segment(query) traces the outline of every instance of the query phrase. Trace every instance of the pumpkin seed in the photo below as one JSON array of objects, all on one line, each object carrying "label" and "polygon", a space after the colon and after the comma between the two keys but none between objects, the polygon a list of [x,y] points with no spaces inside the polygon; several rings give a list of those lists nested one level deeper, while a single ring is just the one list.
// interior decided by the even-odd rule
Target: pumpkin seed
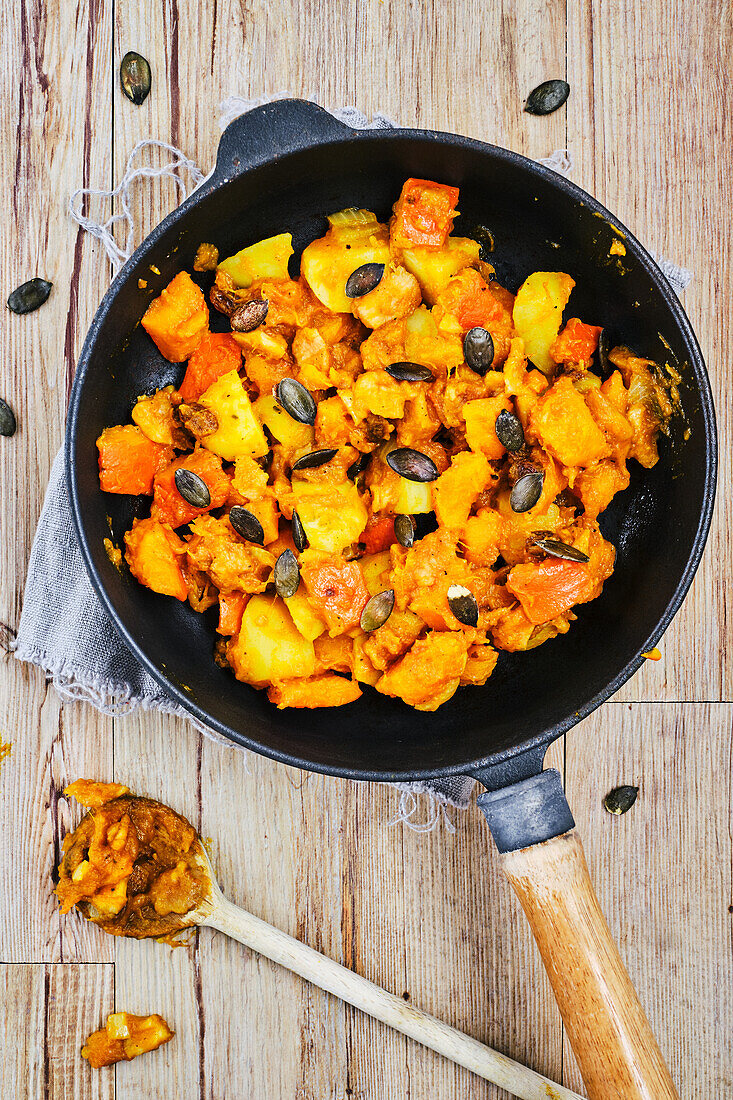
[{"label": "pumpkin seed", "polygon": [[570,95],[570,86],[566,81],[557,79],[543,82],[531,92],[526,101],[524,111],[536,115],[546,115],[552,113],[564,104]]},{"label": "pumpkin seed", "polygon": [[495,429],[497,437],[507,450],[511,452],[517,452],[525,445],[525,439],[521,423],[516,415],[504,409],[500,412],[495,424]]},{"label": "pumpkin seed", "polygon": [[246,333],[254,330],[264,322],[269,309],[269,299],[255,298],[240,305],[230,314],[230,323],[233,332]]},{"label": "pumpkin seed", "polygon": [[430,369],[422,365],[410,362],[398,362],[390,364],[386,368],[387,372],[397,381],[416,382],[430,382],[434,381],[434,374]]},{"label": "pumpkin seed", "polygon": [[277,400],[286,412],[295,420],[301,423],[311,425],[315,423],[317,408],[316,402],[308,390],[298,381],[289,377],[281,380],[278,384],[275,391]]},{"label": "pumpkin seed", "polygon": [[371,458],[371,453],[364,453],[347,469],[347,476],[350,480],[355,481],[363,474],[369,465]]},{"label": "pumpkin seed", "polygon": [[628,785],[622,785],[610,791],[603,800],[604,808],[610,813],[616,815],[621,815],[627,812],[634,804],[637,798],[639,787]]},{"label": "pumpkin seed", "polygon": [[542,491],[544,479],[543,471],[533,470],[523,475],[515,482],[510,495],[510,504],[513,511],[517,513],[523,513],[535,506],[540,498]]},{"label": "pumpkin seed", "polygon": [[373,262],[359,266],[348,278],[345,287],[346,296],[353,299],[364,296],[376,288],[384,275],[385,264]]},{"label": "pumpkin seed", "polygon": [[415,528],[413,520],[411,516],[402,514],[397,514],[394,520],[394,531],[399,544],[406,548],[410,548],[414,544],[415,538]]},{"label": "pumpkin seed", "polygon": [[293,540],[297,550],[302,553],[306,549],[308,542],[304,527],[298,513],[294,509],[292,516],[291,525]]},{"label": "pumpkin seed", "polygon": [[209,507],[211,503],[211,497],[209,489],[205,481],[197,473],[182,467],[175,470],[174,479],[177,491],[189,504],[196,508],[204,509]]},{"label": "pumpkin seed", "polygon": [[432,482],[438,478],[438,471],[434,462],[426,455],[412,448],[402,447],[391,451],[386,456],[387,463],[393,471],[407,480],[418,482]]},{"label": "pumpkin seed", "polygon": [[8,437],[13,436],[17,427],[16,417],[11,407],[4,400],[0,398],[0,435]]},{"label": "pumpkin seed", "polygon": [[590,557],[573,546],[566,543],[554,537],[537,537],[535,536],[532,543],[549,555],[558,558],[575,562],[587,563]]},{"label": "pumpkin seed", "polygon": [[258,545],[264,545],[264,532],[260,521],[253,513],[241,506],[233,505],[229,512],[229,518],[232,528],[243,538]]},{"label": "pumpkin seed", "polygon": [[466,363],[473,372],[483,377],[491,368],[495,354],[493,340],[489,331],[481,326],[475,326],[466,333],[463,343],[463,352]]},{"label": "pumpkin seed", "polygon": [[298,563],[292,551],[288,548],[281,553],[274,566],[273,577],[276,591],[279,596],[286,599],[293,596],[297,590],[300,582],[300,572]]},{"label": "pumpkin seed", "polygon": [[307,469],[317,468],[329,462],[338,452],[338,448],[327,448],[310,452],[302,456],[293,463],[291,467],[292,471]]},{"label": "pumpkin seed", "polygon": [[478,604],[470,590],[460,585],[453,585],[448,588],[447,597],[449,606],[456,618],[465,625],[472,627],[476,627],[478,623]]},{"label": "pumpkin seed", "polygon": [[149,63],[143,56],[130,50],[123,58],[120,67],[120,81],[123,92],[134,105],[141,105],[147,97],[151,89],[151,72]]},{"label": "pumpkin seed", "polygon": [[608,330],[604,327],[600,332],[597,350],[598,362],[598,367],[602,375],[606,375],[610,374],[614,366],[610,363],[609,356],[611,349],[611,341],[609,337]]},{"label": "pumpkin seed", "polygon": [[395,598],[394,590],[390,589],[381,592],[370,598],[362,613],[360,621],[361,628],[367,633],[377,629],[383,625],[391,615],[394,606]]},{"label": "pumpkin seed", "polygon": [[34,278],[18,286],[9,296],[7,300],[8,308],[16,314],[28,314],[38,309],[49,297],[53,284],[41,278]]}]

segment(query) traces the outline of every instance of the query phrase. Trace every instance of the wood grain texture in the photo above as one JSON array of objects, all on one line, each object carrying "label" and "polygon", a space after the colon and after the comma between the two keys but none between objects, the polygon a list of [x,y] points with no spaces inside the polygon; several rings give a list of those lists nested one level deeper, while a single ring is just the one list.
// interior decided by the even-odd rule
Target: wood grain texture
[{"label": "wood grain texture", "polygon": [[0,1045],[0,1095],[17,1100],[34,1100],[38,1096],[54,1100],[114,1100],[114,1069],[93,1071],[80,1054],[81,1045],[89,1034],[103,1025],[108,1014],[113,1011],[114,979],[113,966],[105,964],[79,965],[1,964],[0,969],[0,1004],[13,1006],[13,1012],[0,1015],[2,1041]]},{"label": "wood grain texture", "polygon": [[[4,292],[37,273],[55,281],[53,295],[39,313],[0,325],[0,392],[18,412],[19,433],[0,442],[0,493],[5,537],[0,545],[0,639],[9,640],[18,623],[27,556],[53,455],[61,441],[67,389],[80,345],[110,275],[103,250],[67,220],[66,197],[78,185],[105,187],[119,178],[135,141],[148,136],[177,143],[207,171],[214,159],[221,99],[289,91],[332,106],[349,103],[411,125],[458,131],[539,157],[567,145],[574,160],[573,179],[596,194],[651,247],[694,270],[683,301],[703,346],[716,390],[724,480],[730,476],[729,330],[731,121],[724,78],[732,60],[733,22],[726,0],[651,0],[643,6],[594,0],[405,0],[337,0],[325,10],[317,0],[78,0],[15,0],[2,8],[4,99],[0,174],[12,207],[0,248]],[[214,862],[230,898],[437,1016],[577,1090],[581,1084],[536,950],[476,811],[455,815],[458,830],[421,835],[388,823],[396,809],[396,792],[297,772],[204,740],[187,722],[151,715],[111,720],[80,704],[61,706],[40,675],[5,656],[0,665],[0,733],[14,748],[0,769],[0,831],[14,859],[4,862],[0,906],[0,962],[34,965],[0,966],[2,1026],[18,1040],[3,1046],[3,1096],[90,1095],[140,1100],[153,1096],[390,1100],[422,1096],[507,1100],[504,1094],[218,935],[204,930],[188,949],[112,941],[74,916],[60,921],[51,893],[50,873],[62,834],[78,812],[58,796],[65,783],[85,771],[169,801],[211,837]],[[662,643],[664,661],[647,666],[600,712],[550,751],[563,772],[604,910],[685,1100],[727,1096],[733,1089],[731,982],[731,749],[733,648],[724,595],[731,590],[732,505],[722,493],[708,550],[690,596]],[[112,1008],[109,982],[114,967],[114,1008],[165,1013],[178,1035],[162,1050],[96,1078],[69,1055]],[[138,49],[152,61],[154,91],[140,108],[120,93],[116,68],[127,49]],[[540,79],[566,75],[573,88],[567,108],[543,120],[522,113],[523,98]],[[142,235],[178,201],[175,186],[141,184],[132,205]],[[45,979],[58,974],[54,1051],[64,1082],[45,1077]],[[617,783],[642,781],[639,802],[624,819],[612,819],[599,807],[604,792]],[[14,898],[28,899],[22,920]]]},{"label": "wood grain texture", "polygon": [[[684,605],[660,644],[664,660],[648,663],[618,695],[623,699],[730,700],[733,696],[733,638],[726,607],[730,602],[732,510],[724,495],[732,473],[729,370],[733,340],[721,294],[733,275],[733,244],[729,228],[731,112],[723,104],[724,91],[711,73],[727,71],[732,45],[730,4],[723,0],[706,0],[687,9],[676,0],[656,0],[641,13],[634,0],[605,4],[568,0],[568,78],[574,89],[567,106],[568,144],[574,163],[573,179],[598,197],[649,248],[692,270],[693,281],[681,297],[705,356],[713,388],[721,442],[718,504],[702,564]],[[696,659],[690,659],[692,638]]]}]

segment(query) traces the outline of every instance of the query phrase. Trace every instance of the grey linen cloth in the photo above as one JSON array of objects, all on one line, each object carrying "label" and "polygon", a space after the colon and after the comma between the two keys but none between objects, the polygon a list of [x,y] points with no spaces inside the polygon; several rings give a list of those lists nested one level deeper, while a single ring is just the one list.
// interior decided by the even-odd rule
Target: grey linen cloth
[{"label": "grey linen cloth", "polygon": [[[243,751],[216,732],[196,721],[164,692],[126,647],[92,588],[74,531],[65,479],[63,452],[59,452],[54,462],[29,561],[22,614],[14,649],[16,658],[41,667],[63,699],[85,700],[106,714],[124,715],[139,709],[155,709],[189,719],[204,734],[236,751]],[[99,224],[81,216],[71,203],[70,214],[87,230],[103,242],[116,269],[131,251],[134,230],[127,200],[128,189],[142,176],[168,176],[172,167],[184,165],[198,184],[203,176],[177,149],[157,142],[141,142],[132,152],[124,178],[114,192],[88,192],[106,198],[119,196],[127,215],[129,233],[126,251],[119,248],[110,235],[111,223]],[[449,830],[454,827],[444,813],[446,806],[466,808],[475,781],[467,777],[458,776],[427,782],[394,785],[401,794],[394,822],[403,821],[418,832],[433,829],[442,815]],[[161,147],[174,155],[174,164],[155,169],[132,164],[135,156],[146,144]],[[353,127],[387,128],[394,124],[379,114],[371,122],[353,108],[334,109],[334,115]],[[231,99],[222,104],[222,125],[266,100]],[[665,261],[659,262],[675,289],[682,290],[690,280],[689,273]],[[565,173],[571,166],[563,150],[542,162]]]}]

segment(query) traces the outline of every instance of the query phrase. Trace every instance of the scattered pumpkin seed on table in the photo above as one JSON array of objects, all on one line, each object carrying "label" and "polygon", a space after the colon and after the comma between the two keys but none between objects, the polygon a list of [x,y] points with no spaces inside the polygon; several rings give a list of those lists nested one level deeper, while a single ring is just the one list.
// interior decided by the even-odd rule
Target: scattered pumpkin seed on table
[{"label": "scattered pumpkin seed on table", "polygon": [[316,419],[317,407],[315,400],[305,386],[295,379],[287,377],[281,380],[277,385],[275,393],[277,401],[292,418],[300,423],[313,425]]},{"label": "scattered pumpkin seed on table", "polygon": [[134,105],[141,105],[147,97],[151,88],[151,72],[149,63],[140,53],[130,51],[124,55],[120,65],[120,83],[124,94]]},{"label": "scattered pumpkin seed on table", "polygon": [[508,451],[513,452],[519,451],[525,445],[525,438],[521,423],[516,415],[504,409],[499,414],[495,423],[495,431],[499,440]]},{"label": "scattered pumpkin seed on table", "polygon": [[53,284],[46,280],[39,278],[34,278],[22,284],[11,292],[7,300],[8,308],[13,312],[20,315],[27,314],[36,310],[45,303],[50,294]]},{"label": "scattered pumpkin seed on table", "polygon": [[292,463],[292,471],[317,468],[329,462],[338,452],[338,448],[325,448],[306,453]]},{"label": "scattered pumpkin seed on table", "polygon": [[478,623],[478,617],[479,611],[477,602],[470,590],[461,585],[453,585],[448,588],[447,598],[450,609],[458,621],[470,627],[476,627]]},{"label": "scattered pumpkin seed on table", "polygon": [[466,333],[463,343],[463,352],[466,363],[472,371],[482,377],[486,375],[492,366],[495,353],[493,339],[489,331],[481,326],[475,326]]},{"label": "scattered pumpkin seed on table", "polygon": [[555,111],[567,101],[570,93],[570,87],[567,81],[557,79],[545,81],[532,90],[525,103],[525,112],[536,115],[546,115]]},{"label": "scattered pumpkin seed on table", "polygon": [[435,378],[434,373],[427,367],[423,365],[410,362],[398,362],[390,364],[386,367],[387,373],[393,378],[398,381],[415,382],[433,382]]},{"label": "scattered pumpkin seed on table", "polygon": [[637,798],[639,787],[628,785],[622,785],[610,791],[603,800],[604,808],[610,813],[616,815],[621,815],[627,812],[634,804]]},{"label": "scattered pumpkin seed on table", "polygon": [[10,437],[14,435],[17,427],[16,417],[12,409],[7,402],[0,398],[0,435]]},{"label": "scattered pumpkin seed on table", "polygon": [[415,528],[413,520],[411,516],[402,514],[397,514],[394,520],[394,532],[399,544],[406,548],[410,548],[414,544],[415,538]]},{"label": "scattered pumpkin seed on table", "polygon": [[297,550],[301,552],[306,549],[308,542],[304,527],[297,511],[293,510],[291,524],[293,540]]},{"label": "scattered pumpkin seed on table", "polygon": [[609,338],[607,329],[604,327],[600,332],[597,349],[598,361],[598,366],[602,375],[606,375],[610,374],[613,368],[608,357],[612,346]]},{"label": "scattered pumpkin seed on table", "polygon": [[549,555],[561,559],[582,563],[586,563],[590,560],[587,554],[568,544],[554,537],[535,537],[532,543]]}]

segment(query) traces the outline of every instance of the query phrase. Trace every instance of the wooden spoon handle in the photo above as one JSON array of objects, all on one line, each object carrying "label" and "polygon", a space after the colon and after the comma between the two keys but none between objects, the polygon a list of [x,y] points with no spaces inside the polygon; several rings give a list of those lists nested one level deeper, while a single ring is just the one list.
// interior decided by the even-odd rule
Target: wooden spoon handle
[{"label": "wooden spoon handle", "polygon": [[215,898],[212,912],[200,922],[220,931],[395,1029],[524,1100],[582,1100],[577,1094],[557,1084],[405,1002],[402,998],[390,993],[233,904],[220,895]]},{"label": "wooden spoon handle", "polygon": [[653,1034],[602,913],[590,879],[582,844],[577,834],[573,831],[529,847],[503,854],[504,868],[529,920],[551,982],[590,1100],[680,1100]]}]

